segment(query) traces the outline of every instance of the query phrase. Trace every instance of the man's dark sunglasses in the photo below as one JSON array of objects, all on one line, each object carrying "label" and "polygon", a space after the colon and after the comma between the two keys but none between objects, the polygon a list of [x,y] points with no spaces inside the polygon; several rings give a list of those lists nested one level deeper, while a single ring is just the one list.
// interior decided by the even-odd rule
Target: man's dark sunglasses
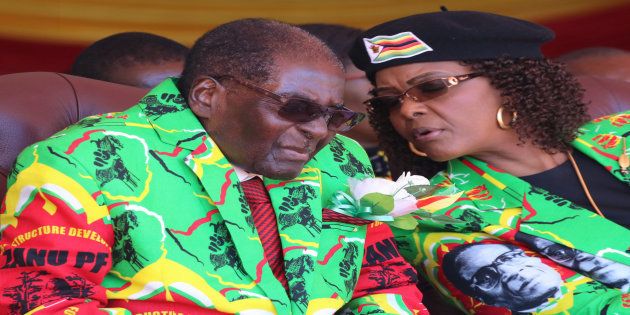
[{"label": "man's dark sunglasses", "polygon": [[323,117],[327,123],[328,130],[338,132],[348,131],[360,122],[365,118],[365,114],[352,111],[341,104],[338,104],[333,107],[324,106],[303,98],[282,96],[248,82],[240,80],[231,76],[220,76],[215,79],[219,81],[229,80],[260,93],[276,101],[281,105],[277,113],[285,119],[298,123],[305,123]]},{"label": "man's dark sunglasses", "polygon": [[540,254],[541,253],[549,258],[554,261],[564,265],[571,264],[577,255],[576,250],[565,246],[560,244],[552,244],[540,250]]},{"label": "man's dark sunglasses", "polygon": [[471,279],[470,286],[474,289],[478,291],[486,292],[498,285],[501,280],[501,273],[497,267],[517,257],[525,257],[526,255],[522,250],[518,249],[513,249],[497,257],[490,265],[482,267],[475,273]]},{"label": "man's dark sunglasses", "polygon": [[386,108],[390,109],[399,105],[402,103],[404,97],[407,97],[416,102],[426,101],[437,97],[446,94],[450,87],[456,86],[460,83],[482,75],[482,73],[471,73],[466,74],[433,79],[417,83],[411,86],[406,90],[400,94],[388,95],[378,95],[378,89],[374,89],[371,93],[376,96],[364,102],[364,104],[377,108]]}]

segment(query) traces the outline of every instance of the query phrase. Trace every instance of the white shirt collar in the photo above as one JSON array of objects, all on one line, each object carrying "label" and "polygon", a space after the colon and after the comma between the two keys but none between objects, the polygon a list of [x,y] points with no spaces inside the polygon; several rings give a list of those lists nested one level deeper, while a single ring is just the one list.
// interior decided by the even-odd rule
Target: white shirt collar
[{"label": "white shirt collar", "polygon": [[260,177],[262,180],[262,176],[258,174],[250,173],[237,166],[233,166],[233,167],[238,178],[240,182],[242,182],[246,181],[255,177]]}]

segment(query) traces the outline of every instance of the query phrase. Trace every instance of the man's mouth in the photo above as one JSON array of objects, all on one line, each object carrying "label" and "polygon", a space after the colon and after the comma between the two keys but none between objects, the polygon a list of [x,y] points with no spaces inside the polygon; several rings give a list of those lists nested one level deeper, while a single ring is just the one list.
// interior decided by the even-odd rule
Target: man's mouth
[{"label": "man's mouth", "polygon": [[309,147],[298,147],[292,146],[290,147],[284,147],[280,148],[284,159],[298,161],[307,161],[309,160],[311,156],[311,152],[313,152],[313,149]]},{"label": "man's mouth", "polygon": [[613,272],[615,267],[614,264],[604,264],[599,266],[598,266],[588,271],[588,273],[592,278],[597,280],[600,279],[610,272]]},{"label": "man's mouth", "polygon": [[532,280],[528,280],[530,281],[524,281],[521,285],[518,290],[519,292],[523,292],[531,285],[529,284],[534,284],[534,281]]}]

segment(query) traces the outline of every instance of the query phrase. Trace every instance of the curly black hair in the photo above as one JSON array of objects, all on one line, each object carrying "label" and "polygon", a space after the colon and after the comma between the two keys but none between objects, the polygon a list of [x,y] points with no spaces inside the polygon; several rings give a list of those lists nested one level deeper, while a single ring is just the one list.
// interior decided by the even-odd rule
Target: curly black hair
[{"label": "curly black hair", "polygon": [[[537,59],[500,57],[496,59],[486,60],[461,60],[462,65],[468,66],[475,72],[480,72],[490,80],[491,85],[500,91],[504,101],[503,106],[507,112],[517,112],[519,118],[511,124],[522,143],[529,142],[549,153],[566,152],[571,148],[570,144],[576,137],[579,126],[590,120],[586,106],[582,99],[584,91],[574,77],[566,71],[564,65],[545,59]],[[368,107],[370,123],[377,133],[381,147],[389,158],[389,165],[394,179],[405,171],[425,176],[432,176],[445,168],[445,163],[433,161],[427,158],[417,156],[410,152],[407,141],[396,132],[389,119],[389,109]]]}]

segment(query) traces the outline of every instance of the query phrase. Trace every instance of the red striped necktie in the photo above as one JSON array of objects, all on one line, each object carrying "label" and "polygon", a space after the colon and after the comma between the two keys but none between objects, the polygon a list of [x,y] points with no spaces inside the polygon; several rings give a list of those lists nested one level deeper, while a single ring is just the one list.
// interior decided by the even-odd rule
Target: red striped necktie
[{"label": "red striped necktie", "polygon": [[268,193],[264,186],[262,179],[258,177],[253,178],[241,183],[246,198],[250,207],[254,223],[258,232],[264,251],[265,256],[274,275],[282,284],[288,292],[288,283],[285,274],[283,264],[283,254],[274,210],[271,203]]}]

